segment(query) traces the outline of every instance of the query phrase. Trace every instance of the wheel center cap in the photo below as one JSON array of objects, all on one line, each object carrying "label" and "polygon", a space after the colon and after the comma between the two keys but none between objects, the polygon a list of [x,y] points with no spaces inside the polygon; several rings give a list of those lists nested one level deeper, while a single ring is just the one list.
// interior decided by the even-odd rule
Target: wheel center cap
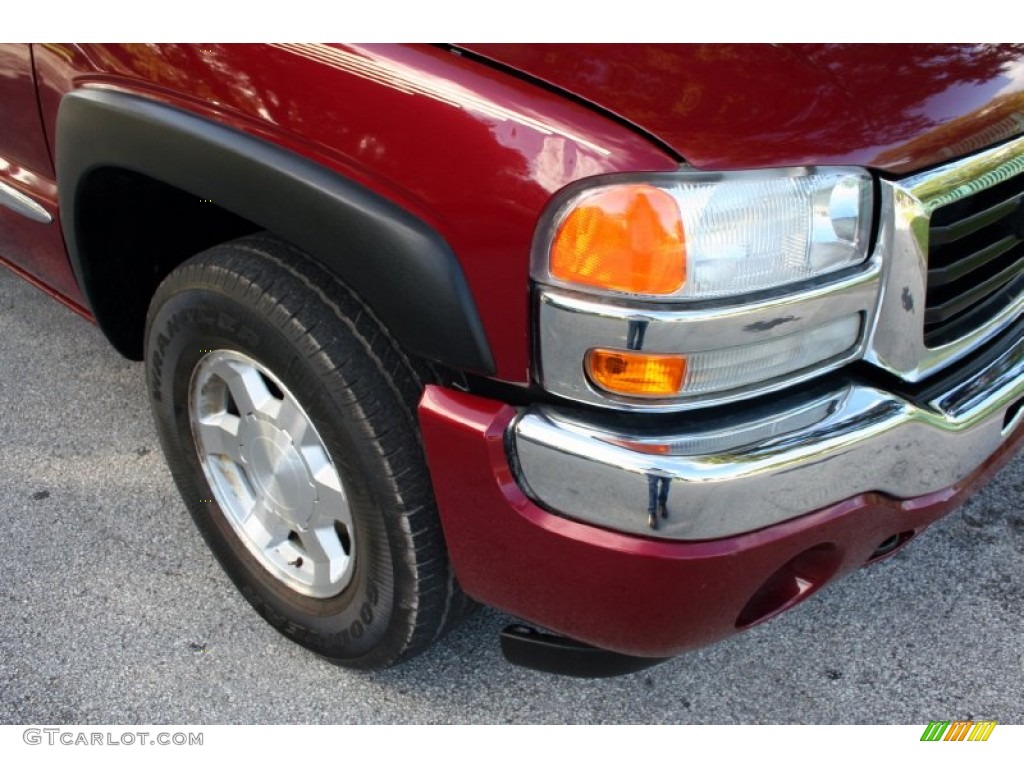
[{"label": "wheel center cap", "polygon": [[306,463],[286,432],[263,420],[249,416],[244,419],[239,432],[239,436],[248,476],[253,484],[255,492],[261,496],[268,508],[292,527],[303,529],[308,525],[313,513],[315,497],[313,482]]}]

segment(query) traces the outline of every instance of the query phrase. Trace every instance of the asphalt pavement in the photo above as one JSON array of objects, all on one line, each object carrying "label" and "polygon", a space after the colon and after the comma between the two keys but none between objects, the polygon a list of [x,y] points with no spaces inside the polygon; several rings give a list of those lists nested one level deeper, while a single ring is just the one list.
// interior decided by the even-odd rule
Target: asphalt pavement
[{"label": "asphalt pavement", "polygon": [[240,598],[195,531],[162,460],[148,408],[142,366],[119,357],[95,327],[0,267],[0,719],[0,723],[923,723],[939,719],[994,719],[1002,723],[1024,723],[1024,616],[1024,456],[1018,458],[965,507],[935,525],[897,556],[861,571],[779,618],[725,642],[628,677],[578,681],[511,667],[501,657],[496,634],[510,617],[484,608],[433,649],[403,665],[381,673],[357,673],[334,667],[279,636]]}]

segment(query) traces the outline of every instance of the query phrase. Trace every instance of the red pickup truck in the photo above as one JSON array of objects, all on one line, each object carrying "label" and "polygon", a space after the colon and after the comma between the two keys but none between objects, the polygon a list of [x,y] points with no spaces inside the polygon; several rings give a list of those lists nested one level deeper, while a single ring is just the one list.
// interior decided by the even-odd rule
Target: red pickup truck
[{"label": "red pickup truck", "polygon": [[117,351],[144,362],[155,421],[170,470],[199,529],[246,599],[279,631],[339,664],[375,669],[419,653],[479,601],[523,619],[501,636],[507,658],[536,668],[588,676],[629,671],[741,631],[792,607],[834,579],[898,550],[1011,458],[1024,439],[1024,46],[438,45],[6,45],[0,55],[0,261],[100,327]]}]

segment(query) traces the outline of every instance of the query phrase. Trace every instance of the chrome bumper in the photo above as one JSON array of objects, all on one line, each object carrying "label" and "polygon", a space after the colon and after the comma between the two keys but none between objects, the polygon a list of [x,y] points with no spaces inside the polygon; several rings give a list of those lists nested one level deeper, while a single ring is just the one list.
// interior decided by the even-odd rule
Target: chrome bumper
[{"label": "chrome bumper", "polygon": [[[520,415],[509,427],[521,486],[535,501],[564,516],[637,535],[679,540],[723,538],[778,523],[872,490],[898,498],[911,498],[948,488],[966,477],[996,451],[1020,423],[1024,383],[1024,340],[1019,340],[983,367],[920,404],[864,384],[848,383],[827,394],[788,401],[786,407],[756,411],[738,407],[736,414],[699,428],[669,434],[633,433],[598,427],[551,406],[533,406]],[[649,505],[667,491],[667,517],[655,516],[656,529],[650,526]]]}]

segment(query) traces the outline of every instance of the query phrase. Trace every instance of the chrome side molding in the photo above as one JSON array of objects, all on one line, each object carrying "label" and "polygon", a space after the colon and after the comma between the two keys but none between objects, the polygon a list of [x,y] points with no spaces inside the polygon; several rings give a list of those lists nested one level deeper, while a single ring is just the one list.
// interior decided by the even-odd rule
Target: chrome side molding
[{"label": "chrome side molding", "polygon": [[26,195],[0,180],[0,205],[5,207],[33,221],[46,224],[52,223],[52,217],[43,207]]}]

